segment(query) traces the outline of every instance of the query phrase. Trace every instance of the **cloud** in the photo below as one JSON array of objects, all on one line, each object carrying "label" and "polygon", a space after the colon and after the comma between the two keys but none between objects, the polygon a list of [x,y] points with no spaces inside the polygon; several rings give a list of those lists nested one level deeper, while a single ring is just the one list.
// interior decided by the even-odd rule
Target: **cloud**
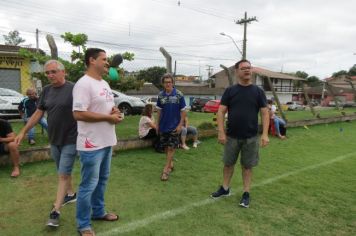
[{"label": "cloud", "polygon": [[354,42],[356,37],[356,20],[354,16],[356,1],[341,0],[337,1],[305,0],[290,1],[274,0],[258,0],[243,1],[229,0],[213,1],[193,0],[181,1],[180,7],[175,0],[108,0],[96,2],[80,0],[81,1],[57,0],[49,2],[42,0],[13,0],[3,2],[0,10],[1,32],[6,32],[18,28],[30,43],[35,43],[34,32],[37,27],[40,31],[40,47],[49,50],[45,38],[46,32],[53,33],[61,50],[68,52],[72,49],[57,36],[65,32],[86,33],[90,40],[113,43],[117,45],[111,45],[90,41],[89,46],[102,47],[112,53],[127,51],[135,52],[137,60],[123,64],[129,70],[136,70],[155,65],[165,66],[164,58],[157,48],[164,46],[173,56],[173,60],[177,61],[177,72],[181,74],[202,74],[207,77],[206,65],[212,65],[215,71],[220,70],[219,64],[231,65],[241,57],[231,39],[220,35],[219,32],[224,32],[232,37],[242,49],[243,27],[233,21],[243,18],[246,10],[249,17],[257,16],[258,22],[252,21],[247,28],[247,56],[253,63],[272,70],[296,71],[303,70],[312,75],[324,78],[341,69],[347,70],[356,62],[356,47]]}]

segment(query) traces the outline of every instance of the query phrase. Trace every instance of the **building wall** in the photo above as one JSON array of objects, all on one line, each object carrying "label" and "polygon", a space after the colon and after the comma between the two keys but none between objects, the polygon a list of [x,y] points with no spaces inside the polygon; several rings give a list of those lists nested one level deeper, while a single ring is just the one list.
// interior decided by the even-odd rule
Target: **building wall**
[{"label": "building wall", "polygon": [[[26,90],[31,87],[33,87],[31,77],[30,75],[31,71],[30,59],[25,59],[16,55],[14,55],[0,54],[0,69],[19,69],[20,71],[20,91],[17,91],[23,94],[25,94]],[[0,86],[6,88],[6,84],[2,84],[0,80]]]},{"label": "building wall", "polygon": [[[278,93],[277,91],[277,95],[279,100],[281,104],[284,104],[288,102],[292,101],[293,97],[293,94],[289,93]],[[269,99],[273,98],[273,95],[271,91],[266,91],[268,92],[265,92],[267,99]]]}]

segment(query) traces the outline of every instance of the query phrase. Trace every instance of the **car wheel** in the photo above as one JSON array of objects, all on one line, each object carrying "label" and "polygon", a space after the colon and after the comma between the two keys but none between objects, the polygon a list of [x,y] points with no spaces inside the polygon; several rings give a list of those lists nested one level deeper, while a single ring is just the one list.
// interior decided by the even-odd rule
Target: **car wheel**
[{"label": "car wheel", "polygon": [[121,104],[117,107],[121,110],[120,111],[124,113],[124,115],[131,115],[132,113],[132,109],[130,105],[125,103],[123,104]]}]

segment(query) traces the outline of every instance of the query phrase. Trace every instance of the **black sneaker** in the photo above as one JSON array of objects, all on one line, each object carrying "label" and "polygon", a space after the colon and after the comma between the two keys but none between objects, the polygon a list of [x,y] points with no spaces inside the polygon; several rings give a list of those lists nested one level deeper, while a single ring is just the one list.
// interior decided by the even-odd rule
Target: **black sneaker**
[{"label": "black sneaker", "polygon": [[77,198],[76,199],[76,194],[75,192],[73,196],[69,196],[68,194],[65,196],[63,201],[62,206],[67,205],[65,204],[76,202]]},{"label": "black sneaker", "polygon": [[59,225],[59,223],[60,213],[54,210],[52,211],[51,212],[49,218],[47,222],[47,226],[54,227],[58,227]]},{"label": "black sneaker", "polygon": [[217,198],[226,196],[230,196],[230,188],[227,190],[224,189],[223,186],[220,186],[220,187],[217,191],[212,193],[211,196],[211,197],[215,199]]},{"label": "black sneaker", "polygon": [[249,206],[250,199],[249,192],[244,192],[241,199],[239,204],[241,207],[248,208]]}]

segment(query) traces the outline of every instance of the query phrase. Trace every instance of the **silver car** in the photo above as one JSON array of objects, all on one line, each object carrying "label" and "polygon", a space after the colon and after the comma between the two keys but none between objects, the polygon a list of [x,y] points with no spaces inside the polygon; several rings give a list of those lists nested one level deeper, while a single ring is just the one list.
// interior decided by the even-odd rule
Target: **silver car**
[{"label": "silver car", "polygon": [[293,102],[287,102],[286,105],[288,106],[288,110],[291,111],[305,110],[305,106],[300,104],[295,101],[291,101]]},{"label": "silver car", "polygon": [[13,90],[5,88],[0,88],[0,118],[19,118],[20,116],[18,109],[18,106],[24,97],[23,95]]},{"label": "silver car", "polygon": [[141,114],[144,108],[145,104],[140,98],[129,96],[120,92],[113,90],[112,90],[114,97],[114,101],[116,106],[126,115]]}]

